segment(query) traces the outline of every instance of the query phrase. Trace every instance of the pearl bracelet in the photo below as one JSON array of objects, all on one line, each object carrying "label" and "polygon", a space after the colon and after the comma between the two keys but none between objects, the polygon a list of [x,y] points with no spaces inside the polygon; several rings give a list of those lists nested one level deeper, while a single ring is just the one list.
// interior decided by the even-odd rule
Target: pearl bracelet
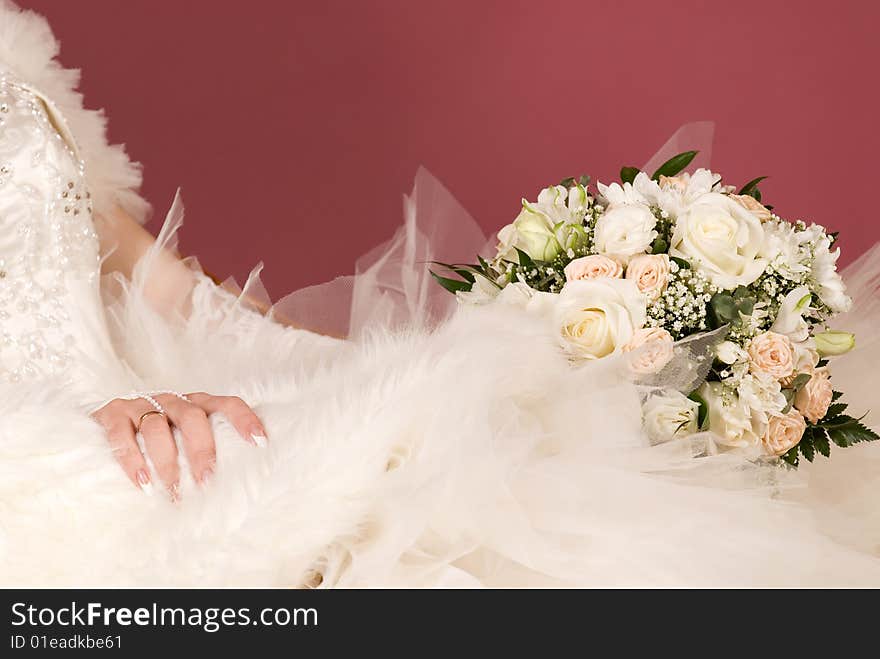
[{"label": "pearl bracelet", "polygon": [[171,390],[158,390],[147,392],[133,392],[129,394],[114,397],[105,401],[91,410],[89,414],[93,414],[100,409],[113,400],[119,399],[126,400],[133,400],[142,399],[146,401],[158,412],[165,414],[164,407],[153,397],[159,395],[172,395],[186,402],[191,402],[188,397],[178,392]]}]

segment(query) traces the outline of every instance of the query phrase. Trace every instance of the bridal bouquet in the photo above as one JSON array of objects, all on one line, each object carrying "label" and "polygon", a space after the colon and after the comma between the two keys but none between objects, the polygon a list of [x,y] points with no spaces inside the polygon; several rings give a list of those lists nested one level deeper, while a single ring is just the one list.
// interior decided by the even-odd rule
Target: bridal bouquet
[{"label": "bridal bouquet", "polygon": [[[621,183],[597,184],[598,195],[591,192],[589,177],[571,178],[541,191],[535,203],[523,200],[521,213],[498,233],[498,253],[475,264],[441,264],[450,276],[431,275],[463,302],[478,303],[510,296],[547,302],[562,346],[573,360],[594,360],[622,354],[633,374],[644,383],[643,424],[651,441],[662,442],[708,432],[722,450],[748,449],[798,465],[799,455],[812,462],[817,452],[828,457],[831,443],[844,447],[879,436],[850,414],[832,386],[828,359],[854,348],[854,334],[826,329],[827,320],[852,307],[837,269],[836,235],[819,225],[785,221],[762,202],[759,177],[739,188],[724,184],[721,176],[706,169],[682,173],[697,153],[691,150],[671,158],[650,176],[629,166],[621,169]],[[681,354],[697,378],[678,388],[663,387],[681,372]]]}]

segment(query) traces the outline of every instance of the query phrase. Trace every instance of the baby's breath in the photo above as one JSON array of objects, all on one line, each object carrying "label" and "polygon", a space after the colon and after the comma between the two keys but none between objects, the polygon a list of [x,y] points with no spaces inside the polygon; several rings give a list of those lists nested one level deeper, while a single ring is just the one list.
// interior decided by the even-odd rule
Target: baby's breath
[{"label": "baby's breath", "polygon": [[670,277],[666,290],[655,300],[648,305],[648,325],[666,329],[676,340],[696,332],[707,330],[707,306],[716,289],[702,273],[694,270],[681,268],[673,261],[670,265]]}]

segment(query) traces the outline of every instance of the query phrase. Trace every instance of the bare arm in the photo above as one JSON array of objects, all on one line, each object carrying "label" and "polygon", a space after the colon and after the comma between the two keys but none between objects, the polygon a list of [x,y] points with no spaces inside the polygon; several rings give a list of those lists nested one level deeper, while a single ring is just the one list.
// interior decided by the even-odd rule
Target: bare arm
[{"label": "bare arm", "polygon": [[[156,239],[152,234],[121,209],[116,209],[111,216],[99,216],[95,218],[96,229],[99,235],[102,254],[106,255],[102,269],[104,273],[118,272],[131,280],[136,263],[154,246]],[[150,277],[145,292],[146,296],[157,309],[174,309],[185,303],[197,282],[196,274],[189,268],[171,251],[163,251],[156,255],[157,261],[153,266],[157,272],[162,272],[162,277]]]}]

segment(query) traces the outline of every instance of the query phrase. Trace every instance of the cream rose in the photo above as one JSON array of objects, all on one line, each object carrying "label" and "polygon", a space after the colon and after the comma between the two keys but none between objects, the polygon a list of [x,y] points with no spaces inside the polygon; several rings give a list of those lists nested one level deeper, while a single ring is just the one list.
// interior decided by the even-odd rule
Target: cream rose
[{"label": "cream rose", "polygon": [[790,376],[794,369],[794,351],[790,340],[784,335],[769,331],[755,337],[751,342],[748,349],[750,364],[750,369],[753,373],[768,375],[777,380]]},{"label": "cream rose", "polygon": [[541,191],[535,204],[523,198],[521,211],[512,223],[502,228],[498,233],[498,254],[504,258],[516,261],[516,247],[535,260],[550,261],[561,251],[579,244],[584,235],[582,223],[584,213],[590,202],[585,187],[578,185],[569,190],[562,186],[554,186]]},{"label": "cream rose", "polygon": [[715,192],[702,195],[683,212],[677,219],[671,242],[670,255],[687,259],[695,268],[704,272],[721,289],[733,289],[740,285],[749,285],[758,278],[766,266],[766,260],[758,257],[764,236],[760,220],[728,196]]},{"label": "cream rose", "polygon": [[797,393],[794,400],[794,407],[810,421],[816,423],[825,416],[832,401],[833,392],[827,369],[821,368],[814,371],[810,379]]},{"label": "cream rose", "polygon": [[631,341],[636,330],[644,326],[646,318],[646,305],[645,298],[630,280],[603,278],[567,282],[559,295],[555,310],[555,322],[559,330],[564,348],[577,358],[590,360],[620,353],[625,345]]},{"label": "cream rose", "polygon": [[634,281],[640,291],[644,293],[652,300],[658,298],[667,287],[670,270],[670,262],[667,254],[644,254],[633,257],[628,264],[625,277]]},{"label": "cream rose", "polygon": [[561,251],[561,246],[557,238],[552,222],[543,214],[524,208],[512,223],[502,228],[498,233],[498,250],[505,258],[514,259],[516,254],[514,248],[518,248],[534,259],[545,261],[551,260]]},{"label": "cream rose", "polygon": [[634,373],[645,375],[658,373],[670,362],[673,356],[674,341],[669,332],[661,328],[651,327],[635,330],[632,340],[623,347],[623,351],[631,354],[629,361],[629,367]]},{"label": "cream rose", "polygon": [[754,215],[762,222],[770,220],[772,216],[771,211],[753,197],[749,195],[730,195],[731,198],[735,200],[744,208],[749,211]]},{"label": "cream rose", "polygon": [[679,437],[684,437],[698,432],[698,416],[699,404],[689,399],[678,391],[668,391],[651,395],[643,405],[643,428],[650,439],[656,443],[667,441]]},{"label": "cream rose", "polygon": [[619,278],[623,273],[623,269],[620,263],[604,255],[590,255],[573,260],[565,267],[564,271],[567,281],[571,281],[587,279],[593,279],[606,277],[611,278]]},{"label": "cream rose", "polygon": [[612,204],[598,219],[594,231],[595,246],[599,252],[625,262],[634,255],[644,253],[659,234],[655,231],[656,219],[648,206],[640,203],[616,205]]},{"label": "cream rose", "polygon": [[786,415],[772,415],[762,438],[762,442],[768,454],[776,456],[783,455],[800,442],[806,429],[806,424],[803,417],[795,410],[790,410]]}]

